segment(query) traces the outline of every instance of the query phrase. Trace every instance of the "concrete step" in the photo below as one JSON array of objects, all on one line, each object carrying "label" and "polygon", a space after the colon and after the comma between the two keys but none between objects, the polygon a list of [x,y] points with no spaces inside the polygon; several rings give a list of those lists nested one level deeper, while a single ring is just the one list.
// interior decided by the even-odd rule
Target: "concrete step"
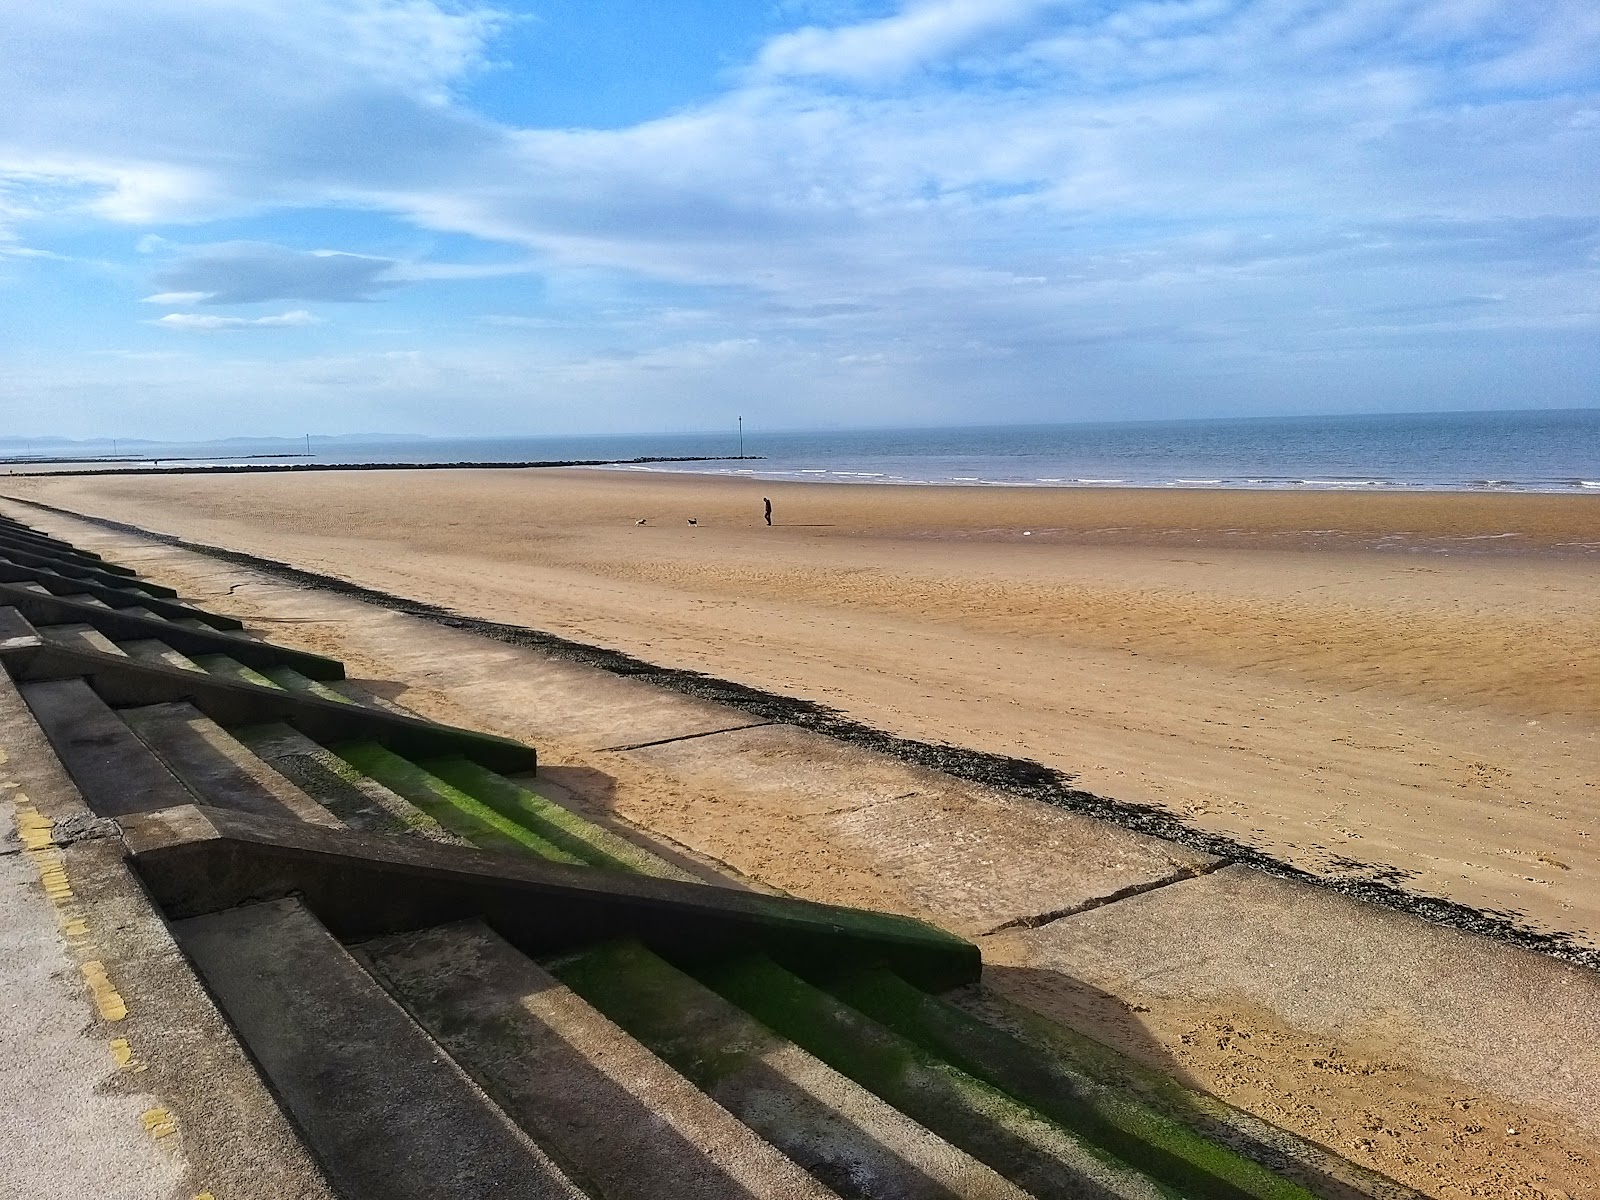
[{"label": "concrete step", "polygon": [[660,1197],[753,1200],[760,1198],[828,1198],[834,1195],[577,995],[482,924],[472,921],[365,943],[355,953],[453,1057],[565,1170],[587,1194],[600,1200],[656,1200]]},{"label": "concrete step", "polygon": [[554,958],[544,964],[555,976],[778,1149],[840,1195],[885,1200],[1027,1200],[1024,1191],[761,1023],[637,943],[608,942]]},{"label": "concrete step", "polygon": [[394,792],[472,845],[487,849],[530,852],[552,861],[579,864],[584,861],[423,768],[374,742],[344,743],[331,749],[355,770]]},{"label": "concrete step", "polygon": [[214,634],[222,632],[206,622],[194,617],[168,617],[172,624],[202,632]]},{"label": "concrete step", "polygon": [[241,663],[227,655],[219,653],[196,655],[193,660],[201,669],[211,674],[238,682],[248,683],[257,686],[283,690],[281,686],[263,673]]},{"label": "concrete step", "polygon": [[499,1200],[581,1200],[582,1192],[496,1107],[298,901],[290,899],[175,922],[172,929],[339,1190],[346,1196],[409,1200],[494,1196]]},{"label": "concrete step", "polygon": [[177,702],[120,710],[122,719],[205,805],[330,826],[340,826],[337,818],[189,703]]},{"label": "concrete step", "polygon": [[[1155,1200],[1197,1193],[1173,1191],[1099,1146],[938,1057],[759,954],[711,964],[693,973],[714,991],[951,1143],[984,1162],[1040,1200],[1076,1200],[1087,1195],[1120,1200]],[[1229,1192],[1229,1200],[1242,1200],[1238,1192]]]},{"label": "concrete step", "polygon": [[349,680],[330,681],[326,686],[337,694],[343,699],[370,708],[374,708],[408,717],[417,717],[416,713],[401,705],[378,695]]},{"label": "concrete step", "polygon": [[580,861],[610,869],[635,871],[660,877],[699,881],[697,877],[570,811],[555,802],[459,755],[425,760],[419,764],[424,770],[531,832]]},{"label": "concrete step", "polygon": [[288,666],[276,666],[262,669],[260,673],[285,690],[313,696],[336,703],[356,703],[349,696],[327,684],[310,678]]},{"label": "concrete step", "polygon": [[93,811],[99,816],[116,817],[196,803],[196,798],[101,698],[81,678],[22,684],[19,690],[63,765]]},{"label": "concrete step", "polygon": [[49,558],[58,558],[112,575],[132,577],[137,574],[131,568],[108,562],[93,552],[76,547],[59,539],[55,539],[23,527],[7,527],[0,531],[0,544]]},{"label": "concrete step", "polygon": [[125,655],[125,650],[105,635],[88,624],[62,624],[40,627],[39,634],[47,641],[67,648],[103,654]]},{"label": "concrete step", "polygon": [[464,844],[461,838],[440,825],[438,821],[386,787],[358,771],[346,761],[286,724],[269,724],[233,730],[234,736],[269,766],[351,828],[374,833],[403,834],[447,844]]},{"label": "concrete step", "polygon": [[150,638],[143,638],[120,643],[122,648],[130,657],[143,661],[183,670],[202,672],[204,669],[188,656],[173,648],[158,639]]},{"label": "concrete step", "polygon": [[[928,995],[881,967],[863,967],[816,980],[828,993],[942,1060],[1002,1091],[1187,1196],[1232,1200],[1311,1200],[1312,1193],[1233,1148],[1238,1136],[1216,1135],[1141,1102],[1131,1088],[1104,1083],[1073,1054],[1060,1049],[1050,1051],[941,998]],[[1272,1150],[1268,1156],[1276,1162],[1282,1155]]]},{"label": "concrete step", "polygon": [[57,552],[43,553],[13,544],[10,539],[0,538],[0,561],[22,568],[49,570],[61,576],[82,578],[99,585],[127,589],[137,594],[170,597],[176,594],[172,589],[120,574],[67,554]]}]

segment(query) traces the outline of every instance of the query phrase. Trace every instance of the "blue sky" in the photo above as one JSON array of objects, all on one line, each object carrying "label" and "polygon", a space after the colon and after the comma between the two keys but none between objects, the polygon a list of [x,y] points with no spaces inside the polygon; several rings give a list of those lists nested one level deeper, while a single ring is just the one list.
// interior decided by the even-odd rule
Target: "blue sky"
[{"label": "blue sky", "polygon": [[169,438],[310,432],[553,433],[768,427],[992,423],[1186,416],[1595,406],[1600,395],[1600,9],[1590,0],[923,0],[913,2],[554,0],[480,6],[461,0],[67,0],[9,7],[0,53],[0,399],[8,434]]}]

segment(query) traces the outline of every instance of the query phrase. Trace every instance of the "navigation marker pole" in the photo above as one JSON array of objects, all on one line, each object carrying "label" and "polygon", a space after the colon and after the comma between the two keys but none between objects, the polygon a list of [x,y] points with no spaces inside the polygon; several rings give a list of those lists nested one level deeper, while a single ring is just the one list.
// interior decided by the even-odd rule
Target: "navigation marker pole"
[{"label": "navigation marker pole", "polygon": [[739,443],[739,458],[744,459],[744,446],[742,430],[742,415],[738,417]]}]

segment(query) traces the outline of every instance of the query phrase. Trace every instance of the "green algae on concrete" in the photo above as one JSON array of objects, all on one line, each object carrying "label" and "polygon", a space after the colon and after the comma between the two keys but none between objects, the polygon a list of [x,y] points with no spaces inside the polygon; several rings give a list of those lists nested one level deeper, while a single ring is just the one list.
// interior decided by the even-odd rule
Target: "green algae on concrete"
[{"label": "green algae on concrete", "polygon": [[424,812],[286,724],[279,722],[233,730],[233,735],[261,759],[350,827],[371,832],[408,835],[458,845],[461,840]]},{"label": "green algae on concrete", "polygon": [[411,761],[374,742],[356,742],[332,747],[333,753],[361,773],[382,784],[467,841],[481,848],[530,852],[555,862],[580,865],[583,861]]},{"label": "green algae on concrete", "polygon": [[1309,1191],[1173,1118],[1151,1108],[1073,1068],[1071,1060],[1040,1053],[1039,1049],[951,1004],[922,992],[884,968],[861,968],[819,981],[828,992],[937,1056],[1006,1093],[1190,1196],[1207,1200],[1313,1200]]},{"label": "green algae on concrete", "polygon": [[759,954],[695,968],[693,974],[711,989],[951,1143],[979,1159],[1040,1200],[1074,1200],[1087,1196],[1149,1200],[1193,1194],[1171,1188],[1040,1112],[934,1054]]},{"label": "green algae on concrete", "polygon": [[596,945],[551,959],[543,964],[560,980],[804,1169],[847,1200],[1025,1200],[1023,1193],[984,1164],[946,1142],[636,942],[621,941]]},{"label": "green algae on concrete", "polygon": [[220,654],[204,654],[192,657],[195,664],[208,673],[231,680],[282,691],[284,688],[266,675],[226,655]]},{"label": "green algae on concrete", "polygon": [[568,809],[460,755],[422,761],[422,768],[579,860],[598,867],[635,872],[661,877],[698,881],[696,877],[574,813]]},{"label": "green algae on concrete", "polygon": [[265,676],[273,683],[287,691],[305,694],[332,702],[344,704],[355,704],[353,700],[342,693],[287,666],[275,666],[262,669],[261,674]]},{"label": "green algae on concrete", "polygon": [[759,1060],[761,1053],[777,1042],[773,1035],[753,1024],[743,1037],[705,1038],[693,1015],[703,1007],[704,987],[639,943],[620,941],[593,946],[546,961],[543,965],[560,980],[703,1088],[713,1087],[719,1080]]}]

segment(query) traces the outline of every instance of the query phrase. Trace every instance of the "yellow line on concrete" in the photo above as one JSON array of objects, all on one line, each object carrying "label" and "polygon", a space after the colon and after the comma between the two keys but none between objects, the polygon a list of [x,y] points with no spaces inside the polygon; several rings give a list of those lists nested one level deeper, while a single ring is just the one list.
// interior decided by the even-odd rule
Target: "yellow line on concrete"
[{"label": "yellow line on concrete", "polygon": [[[40,812],[15,780],[0,780],[14,806],[16,829],[25,853],[38,873],[44,894],[70,947],[79,954],[95,952],[86,916],[77,902],[60,845],[54,841],[52,820]],[[108,1022],[119,1022],[128,1016],[127,1004],[110,979],[103,962],[96,958],[88,958],[79,965],[100,1018]],[[158,1145],[171,1146],[178,1133],[178,1118],[163,1106],[156,1106],[140,1114],[141,1125]],[[138,1059],[129,1038],[120,1037],[109,1040],[108,1047],[117,1068],[132,1073],[143,1072],[148,1065]],[[197,1192],[193,1200],[215,1200],[212,1191]],[[0,747],[0,767],[9,762],[9,753]]]},{"label": "yellow line on concrete", "polygon": [[147,1069],[147,1064],[138,1059],[130,1042],[127,1038],[117,1038],[109,1040],[109,1048],[118,1068],[132,1074],[142,1072]]},{"label": "yellow line on concrete", "polygon": [[112,1022],[123,1020],[129,1011],[122,997],[110,982],[103,964],[97,960],[91,960],[81,964],[81,971],[88,985],[98,1012],[102,1019]]},{"label": "yellow line on concrete", "polygon": [[158,1106],[141,1113],[140,1120],[145,1130],[160,1144],[165,1144],[165,1140],[176,1135],[178,1131],[177,1119],[164,1107]]}]

